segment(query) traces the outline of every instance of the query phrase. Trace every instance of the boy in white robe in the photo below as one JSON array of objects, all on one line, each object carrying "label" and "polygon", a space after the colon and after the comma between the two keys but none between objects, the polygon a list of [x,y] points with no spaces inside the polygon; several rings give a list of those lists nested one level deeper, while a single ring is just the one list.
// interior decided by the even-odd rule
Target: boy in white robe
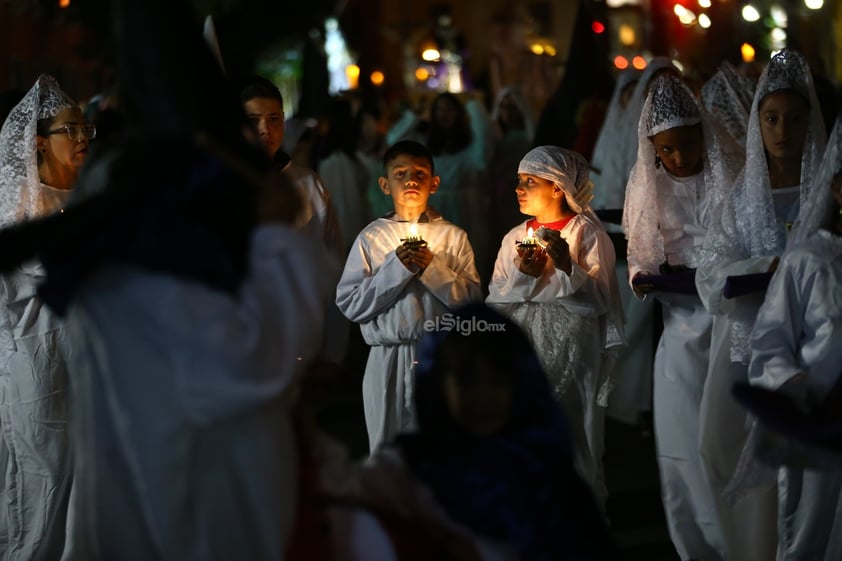
[{"label": "boy in white robe", "polygon": [[[349,255],[336,292],[336,302],[341,312],[350,320],[360,324],[364,340],[371,346],[363,381],[364,410],[371,452],[403,431],[412,430],[415,425],[412,396],[416,343],[426,331],[447,327],[450,309],[481,297],[481,288],[471,245],[464,230],[447,221],[427,204],[429,197],[439,187],[439,177],[435,175],[432,156],[427,148],[415,141],[401,141],[392,146],[384,155],[384,176],[379,178],[381,190],[392,197],[395,213],[375,220],[358,235]],[[404,243],[411,235],[417,238]],[[418,231],[411,234],[410,225]]]},{"label": "boy in white robe", "polygon": [[[613,246],[605,230],[588,205],[591,187],[586,160],[576,152],[553,146],[541,146],[527,153],[519,164],[516,192],[521,213],[535,217],[509,230],[504,238],[496,260],[487,302],[502,311],[523,327],[533,341],[556,396],[568,414],[575,448],[577,469],[591,487],[602,507],[606,497],[602,461],[604,442],[604,410],[610,385],[605,375],[608,364],[606,354],[618,350],[624,343],[622,308],[614,269],[615,257]],[[530,226],[534,232],[547,232],[541,243],[547,250],[529,254],[518,250],[517,243],[527,237]]]}]

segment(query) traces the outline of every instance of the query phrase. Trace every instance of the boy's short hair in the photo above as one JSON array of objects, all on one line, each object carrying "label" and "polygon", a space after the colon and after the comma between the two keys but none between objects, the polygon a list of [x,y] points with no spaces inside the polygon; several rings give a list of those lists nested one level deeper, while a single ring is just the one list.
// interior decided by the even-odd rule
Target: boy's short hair
[{"label": "boy's short hair", "polygon": [[418,158],[425,158],[430,165],[431,173],[435,173],[434,163],[432,154],[426,146],[416,141],[410,140],[402,140],[389,147],[384,154],[383,159],[384,174],[388,174],[388,167],[389,163],[401,155],[406,155]]},{"label": "boy's short hair", "polygon": [[240,90],[240,100],[242,104],[256,98],[277,99],[283,108],[283,98],[277,86],[268,79],[258,75],[254,75],[246,79],[242,84]]}]

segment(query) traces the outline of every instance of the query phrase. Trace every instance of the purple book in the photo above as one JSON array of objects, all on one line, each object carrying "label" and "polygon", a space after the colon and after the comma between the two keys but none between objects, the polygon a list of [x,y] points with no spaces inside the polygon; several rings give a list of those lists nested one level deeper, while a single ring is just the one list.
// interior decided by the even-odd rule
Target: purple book
[{"label": "purple book", "polygon": [[723,297],[729,299],[752,293],[765,292],[773,274],[769,272],[758,273],[733,276],[727,277],[723,290]]},{"label": "purple book", "polygon": [[661,292],[668,292],[688,294],[697,294],[695,282],[695,269],[683,271],[659,275],[640,275],[633,280],[633,285],[648,284],[653,285],[654,291]]}]

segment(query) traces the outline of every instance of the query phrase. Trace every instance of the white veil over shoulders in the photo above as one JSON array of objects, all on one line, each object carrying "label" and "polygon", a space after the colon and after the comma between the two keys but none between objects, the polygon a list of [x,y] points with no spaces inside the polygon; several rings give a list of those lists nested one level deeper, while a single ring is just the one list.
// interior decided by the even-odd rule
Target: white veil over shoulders
[{"label": "white veil over shoulders", "polygon": [[655,274],[665,259],[663,238],[659,230],[660,214],[656,183],[656,168],[655,151],[649,139],[660,132],[674,128],[701,124],[704,141],[703,163],[704,191],[701,195],[700,221],[702,226],[709,223],[715,202],[711,195],[710,185],[730,183],[738,171],[737,160],[728,156],[722,142],[699,103],[687,85],[678,77],[666,75],[657,77],[644,104],[638,124],[638,154],[628,182],[626,193],[626,203],[623,215],[623,228],[629,241],[628,247],[629,259],[645,270]]},{"label": "white veil over shoulders", "polygon": [[718,220],[711,224],[703,251],[702,262],[705,266],[714,266],[722,260],[732,261],[765,256],[781,256],[786,244],[786,231],[776,218],[765,150],[760,129],[758,106],[768,94],[782,90],[795,91],[808,101],[810,108],[809,121],[802,154],[800,203],[802,208],[806,206],[810,180],[817,170],[825,147],[826,133],[807,62],[798,52],[786,49],[774,56],[766,66],[758,82],[750,113],[746,143],[746,159],[744,168],[732,186],[724,185],[713,186],[719,191],[717,198],[722,204],[721,211],[717,212]]},{"label": "white veil over shoulders", "polygon": [[740,74],[729,61],[724,61],[715,74],[704,83],[701,89],[701,99],[703,107],[711,115],[713,124],[723,128],[722,132],[730,136],[736,144],[745,150],[745,146],[750,112],[754,96],[755,84],[753,80],[747,76]]},{"label": "white veil over shoulders", "polygon": [[842,114],[836,120],[825,150],[824,155],[817,171],[809,183],[806,198],[802,203],[798,218],[787,243],[787,250],[805,241],[821,228],[830,226],[832,220],[836,218],[832,213],[835,207],[829,188],[834,176],[842,172]]},{"label": "white veil over shoulders", "polygon": [[[797,52],[786,48],[772,58],[760,76],[750,112],[746,144],[745,166],[733,185],[715,185],[713,194],[718,206],[714,220],[709,226],[700,258],[701,266],[709,270],[723,265],[752,258],[781,256],[787,246],[787,233],[785,225],[777,219],[763,140],[761,134],[758,108],[764,98],[774,92],[784,90],[795,91],[809,102],[810,112],[802,155],[800,175],[800,209],[809,209],[810,183],[820,164],[826,141],[825,127],[807,61]],[[741,362],[748,361],[749,338],[753,323],[751,318],[731,318],[731,360]]]},{"label": "white veil over shoulders", "polygon": [[37,120],[56,117],[62,110],[76,106],[75,102],[61,90],[57,81],[51,76],[42,74],[20,102],[12,110],[0,130],[0,227],[5,227],[20,221],[38,216],[44,213],[39,195],[40,185],[36,146]]},{"label": "white veil over shoulders", "polygon": [[621,148],[614,157],[621,159],[618,164],[623,172],[627,181],[629,175],[636,162],[638,153],[638,126],[644,104],[654,79],[664,73],[673,74],[678,77],[682,76],[682,72],[670,57],[658,56],[649,61],[647,66],[642,72],[627,106],[623,117],[624,123],[622,132],[623,136]]}]

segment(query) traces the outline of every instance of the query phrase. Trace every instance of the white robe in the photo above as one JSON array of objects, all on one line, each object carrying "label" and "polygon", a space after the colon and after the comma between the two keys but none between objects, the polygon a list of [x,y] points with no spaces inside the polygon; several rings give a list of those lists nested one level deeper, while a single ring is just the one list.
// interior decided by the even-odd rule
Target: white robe
[{"label": "white robe", "polygon": [[359,234],[349,255],[336,291],[336,302],[341,312],[351,321],[359,323],[364,340],[371,347],[363,380],[364,410],[371,452],[401,432],[414,428],[413,382],[416,344],[428,330],[435,329],[435,320],[452,309],[481,298],[481,290],[472,249],[464,230],[437,216],[429,222],[418,222],[418,232],[433,253],[433,259],[423,273],[407,269],[397,257],[395,251],[409,232],[409,224],[389,218],[377,218]]},{"label": "white robe", "polygon": [[[672,541],[682,559],[719,560],[724,558],[724,546],[712,492],[708,484],[698,452],[700,411],[710,351],[712,318],[697,295],[658,292],[653,294],[661,302],[664,327],[656,352],[654,366],[653,417],[663,502]],[[703,223],[704,177],[702,173],[690,178],[674,178],[660,168],[655,174],[660,233],[663,238],[665,259],[672,265],[696,267],[705,227]],[[636,249],[629,247],[630,281],[637,273],[658,274],[658,263],[643,263],[635,261]]]},{"label": "white robe", "polygon": [[[747,382],[748,350],[744,337],[735,337],[731,330],[735,319],[750,326],[764,300],[765,292],[750,293],[729,299],[722,297],[727,277],[767,272],[776,256],[742,257],[721,255],[714,265],[702,266],[697,270],[696,285],[705,307],[714,315],[710,359],[701,408],[699,448],[708,479],[713,489],[722,526],[731,556],[748,561],[773,559],[775,552],[775,513],[777,502],[776,484],[772,480],[742,490],[738,501],[725,493],[738,466],[740,456],[749,436],[749,425],[745,409],[730,394],[734,383]],[[773,190],[772,195],[781,229],[795,220],[798,213],[798,195],[800,186]],[[732,209],[740,210],[746,207],[740,188],[730,193],[723,212],[717,218],[724,223],[720,227],[730,232],[738,232],[736,221],[742,219]]]},{"label": "white robe", "polygon": [[[71,465],[68,453],[67,414],[67,367],[62,354],[66,341],[63,322],[47,308],[37,294],[37,287],[46,274],[41,263],[30,262],[0,276],[0,418],[0,558],[4,561],[32,559],[44,555],[54,558],[61,554],[65,539],[65,513],[70,489]],[[39,208],[49,213],[59,211],[71,193],[41,184],[39,194]]]},{"label": "white robe", "polygon": [[[803,243],[786,253],[768,289],[768,296],[760,309],[751,337],[751,360],[747,376],[752,384],[776,390],[798,373],[807,374],[806,382],[818,402],[822,401],[841,374],[842,354],[842,238],[821,229]],[[779,546],[777,558],[781,561],[836,561],[842,558],[842,474],[839,470],[825,471],[784,466],[780,469],[778,481],[779,504],[778,513]]]},{"label": "white robe", "polygon": [[342,241],[342,255],[345,256],[359,232],[370,222],[373,217],[369,215],[368,204],[366,197],[368,188],[371,183],[376,183],[376,177],[371,177],[371,171],[366,160],[359,155],[357,161],[341,150],[337,150],[318,163],[318,174],[330,188],[331,201],[336,214]]},{"label": "white robe", "polygon": [[541,277],[535,278],[520,272],[516,264],[516,242],[527,236],[526,222],[515,227],[504,237],[496,260],[487,302],[508,315],[524,329],[531,339],[558,399],[564,408],[568,418],[576,452],[576,467],[580,474],[591,487],[602,507],[607,496],[602,461],[604,446],[604,407],[597,404],[600,397],[607,399],[603,389],[606,373],[604,361],[607,352],[624,344],[623,325],[617,318],[619,303],[614,269],[615,257],[612,243],[597,219],[585,213],[573,218],[560,233],[569,246],[571,258],[571,271],[569,275],[553,266],[549,259]]},{"label": "white robe", "polygon": [[253,233],[249,273],[234,297],[197,283],[128,266],[107,267],[94,274],[69,307],[66,326],[72,350],[68,363],[73,375],[73,434],[77,448],[76,469],[80,500],[78,542],[85,545],[79,559],[172,559],[197,560],[229,559],[282,560],[296,505],[297,454],[287,412],[288,388],[321,349],[325,308],[332,300],[332,279],[322,243],[281,225],[263,225]]}]

